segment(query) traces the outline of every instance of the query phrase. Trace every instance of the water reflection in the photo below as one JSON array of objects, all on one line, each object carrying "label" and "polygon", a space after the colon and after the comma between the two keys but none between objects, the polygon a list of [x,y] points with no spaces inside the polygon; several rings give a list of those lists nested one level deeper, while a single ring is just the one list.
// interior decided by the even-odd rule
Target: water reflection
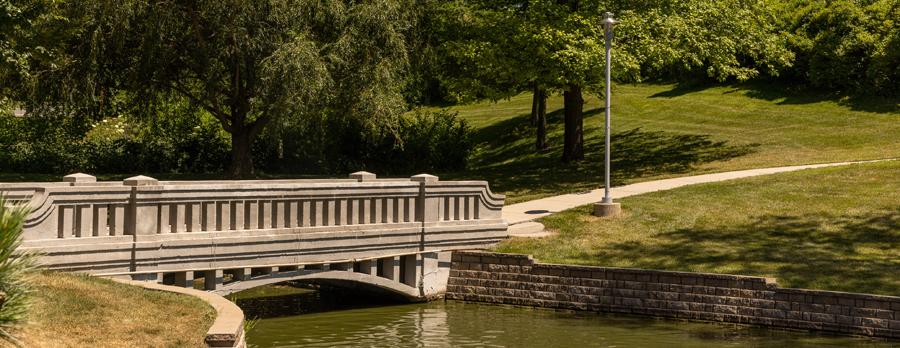
[{"label": "water reflection", "polygon": [[663,347],[667,348],[682,347],[900,347],[900,342],[851,337],[833,336],[723,324],[698,323],[617,315],[609,315],[437,301],[423,304],[373,305],[369,296],[327,291],[276,289],[267,296],[241,294],[236,300],[248,316],[264,318],[248,333],[248,343],[254,347]]}]

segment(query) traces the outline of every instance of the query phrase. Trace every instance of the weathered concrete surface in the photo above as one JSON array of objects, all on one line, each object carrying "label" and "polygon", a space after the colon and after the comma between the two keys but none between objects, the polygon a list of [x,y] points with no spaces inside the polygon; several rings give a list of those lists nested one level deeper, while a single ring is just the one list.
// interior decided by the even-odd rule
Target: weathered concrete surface
[{"label": "weathered concrete surface", "polygon": [[142,176],[129,178],[121,182],[96,182],[84,174],[70,176],[63,183],[34,183],[0,184],[0,191],[12,191],[18,199],[26,199],[34,210],[25,221],[22,250],[40,251],[42,264],[47,268],[105,275],[134,275],[287,266],[341,259],[368,259],[388,255],[404,255],[429,251],[485,248],[507,238],[507,226],[500,215],[505,197],[491,193],[485,181],[440,181],[436,176],[423,174],[401,179],[376,179],[373,173],[358,172],[350,175],[350,179],[318,180],[276,180],[168,182]]},{"label": "weathered concrete surface", "polygon": [[[756,176],[808,169],[895,160],[894,158],[885,160],[863,161],[832,163],[779,167],[736,171],[692,176],[644,182],[613,188],[611,194],[614,199],[622,198],[640,194],[671,189],[694,184],[716,182]],[[581,206],[598,202],[602,200],[604,193],[604,189],[595,189],[587,192],[568,194],[544,198],[516,204],[508,205],[503,208],[502,216],[509,225],[513,225],[535,220],[548,215]]]},{"label": "weathered concrete surface", "polygon": [[246,344],[244,334],[244,315],[241,309],[234,303],[217,294],[188,288],[164,285],[156,283],[139,281],[116,279],[112,280],[125,284],[142,287],[147,289],[177,293],[196,297],[202,299],[216,310],[216,318],[212,325],[206,333],[205,341],[208,347],[222,347],[245,348]]}]

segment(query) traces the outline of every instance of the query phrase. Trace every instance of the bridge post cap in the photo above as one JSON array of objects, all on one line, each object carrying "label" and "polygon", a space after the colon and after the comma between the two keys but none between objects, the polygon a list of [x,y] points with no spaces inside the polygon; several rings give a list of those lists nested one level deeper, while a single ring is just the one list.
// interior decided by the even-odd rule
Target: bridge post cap
[{"label": "bridge post cap", "polygon": [[157,179],[141,175],[140,176],[136,176],[124,179],[122,183],[126,186],[144,186],[155,185],[159,183]]},{"label": "bridge post cap", "polygon": [[358,180],[359,182],[375,180],[376,178],[376,174],[364,171],[360,171],[349,174],[349,178]]},{"label": "bridge post cap", "polygon": [[410,180],[416,182],[430,183],[439,181],[439,178],[436,176],[428,174],[419,174],[411,177]]},{"label": "bridge post cap", "polygon": [[63,177],[63,182],[73,183],[92,183],[97,182],[96,177],[91,175],[78,172],[80,173],[75,173],[67,175]]}]

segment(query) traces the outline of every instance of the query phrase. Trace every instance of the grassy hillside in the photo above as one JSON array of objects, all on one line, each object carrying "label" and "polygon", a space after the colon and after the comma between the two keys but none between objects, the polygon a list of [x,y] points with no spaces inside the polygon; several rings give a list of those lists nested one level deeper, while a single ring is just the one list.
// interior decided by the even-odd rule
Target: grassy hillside
[{"label": "grassy hillside", "polygon": [[22,339],[26,347],[205,347],[204,338],[215,317],[215,311],[202,300],[189,296],[149,290],[92,277],[54,272],[42,272],[34,275],[32,281],[35,288],[34,301],[27,325],[13,334]]},{"label": "grassy hillside", "polygon": [[[864,99],[837,99],[811,92],[800,93],[787,91],[778,86],[750,85],[704,87],[642,84],[638,85],[616,85],[613,92],[613,185],[678,175],[801,164],[900,157],[900,104],[895,100],[874,98]],[[506,193],[512,202],[595,188],[601,184],[602,135],[603,117],[602,101],[595,96],[586,97],[585,135],[587,160],[581,163],[564,165],[559,162],[562,149],[562,97],[554,96],[548,102],[550,151],[538,154],[533,149],[534,130],[528,123],[532,95],[524,94],[496,103],[488,102],[452,107],[475,128],[477,149],[468,171],[443,175],[448,178],[483,178],[491,181],[492,189]]]},{"label": "grassy hillside", "polygon": [[499,251],[531,254],[543,262],[734,274],[776,277],[782,286],[871,293],[900,296],[900,222],[900,160],[809,170],[694,186],[629,197],[622,200],[624,216],[613,220],[592,217],[589,205],[543,218],[544,225],[560,234],[548,238],[507,240],[498,247]]}]

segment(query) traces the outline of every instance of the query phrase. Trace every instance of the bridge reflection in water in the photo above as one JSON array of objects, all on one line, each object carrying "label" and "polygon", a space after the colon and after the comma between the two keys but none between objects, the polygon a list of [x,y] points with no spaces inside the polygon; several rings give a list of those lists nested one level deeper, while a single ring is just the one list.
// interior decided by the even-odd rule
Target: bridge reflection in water
[{"label": "bridge reflection in water", "polygon": [[444,301],[414,304],[398,304],[388,301],[382,296],[325,287],[317,291],[280,286],[268,286],[245,293],[236,293],[234,299],[250,318],[260,318],[247,335],[249,346],[260,347],[522,347],[528,348],[563,347],[798,347],[892,347],[891,342],[868,338],[824,335],[727,324],[703,323],[616,315],[523,308]]}]

